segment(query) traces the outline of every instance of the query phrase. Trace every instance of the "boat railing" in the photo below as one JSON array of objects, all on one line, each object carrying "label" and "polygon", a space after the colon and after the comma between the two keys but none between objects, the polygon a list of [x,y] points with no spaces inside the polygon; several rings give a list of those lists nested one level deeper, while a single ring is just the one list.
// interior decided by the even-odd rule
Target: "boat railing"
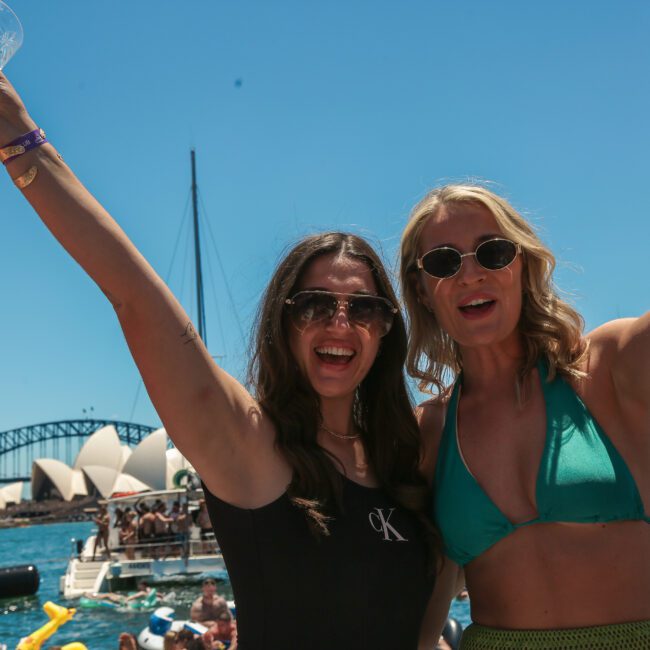
[{"label": "boat railing", "polygon": [[[200,536],[189,535],[185,536],[181,534],[153,537],[135,544],[109,546],[110,555],[118,554],[121,559],[166,559],[176,557],[184,558],[199,555],[218,554],[220,550],[214,533],[202,532]],[[72,557],[76,557],[82,562],[91,560],[84,551],[84,541],[71,539]],[[97,547],[96,556],[101,559],[107,559],[106,549],[102,545]]]}]

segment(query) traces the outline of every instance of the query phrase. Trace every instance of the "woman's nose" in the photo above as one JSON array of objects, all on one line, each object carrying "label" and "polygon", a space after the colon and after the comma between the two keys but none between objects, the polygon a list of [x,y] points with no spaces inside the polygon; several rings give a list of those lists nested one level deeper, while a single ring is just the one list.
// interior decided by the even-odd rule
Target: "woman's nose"
[{"label": "woman's nose", "polygon": [[464,284],[471,284],[476,282],[480,282],[485,279],[486,269],[478,263],[476,257],[473,253],[472,255],[463,256],[461,267],[456,277],[458,281]]},{"label": "woman's nose", "polygon": [[337,306],[336,310],[332,317],[329,319],[328,324],[335,327],[349,328],[351,324],[348,317],[348,306],[346,301],[340,301]]}]

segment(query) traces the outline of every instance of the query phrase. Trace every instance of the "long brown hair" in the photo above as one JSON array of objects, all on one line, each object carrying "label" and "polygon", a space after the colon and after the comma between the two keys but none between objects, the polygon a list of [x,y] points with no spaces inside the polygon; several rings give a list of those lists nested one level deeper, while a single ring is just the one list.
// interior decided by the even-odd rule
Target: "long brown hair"
[{"label": "long brown hair", "polygon": [[[280,262],[267,288],[258,310],[256,334],[249,369],[249,382],[259,403],[274,424],[277,432],[276,444],[293,469],[293,478],[288,488],[288,495],[294,504],[303,510],[310,528],[318,535],[329,535],[328,519],[341,511],[342,478],[331,455],[317,443],[317,433],[321,420],[319,397],[295,362],[289,346],[285,300],[294,294],[307,267],[319,256],[333,254],[360,260],[371,270],[379,295],[389,299],[394,305],[398,303],[387,274],[377,254],[365,240],[353,234],[337,232],[308,236],[292,248]],[[388,334],[382,339],[381,350],[370,370],[357,389],[353,415],[356,425],[362,432],[369,460],[383,489],[399,503],[425,521],[430,491],[418,470],[421,448],[419,431],[405,382],[403,369],[407,348],[407,338],[402,314],[398,313]]]},{"label": "long brown hair", "polygon": [[424,226],[442,207],[469,203],[485,207],[491,212],[504,235],[521,246],[524,265],[522,277],[523,297],[519,328],[524,346],[524,359],[519,374],[521,381],[532,370],[539,358],[545,358],[549,365],[549,379],[553,378],[556,372],[566,376],[580,377],[584,374],[580,368],[588,347],[582,335],[584,323],[579,313],[559,296],[552,278],[556,260],[549,248],[545,246],[529,223],[502,197],[479,185],[446,185],[429,192],[413,209],[401,241],[401,277],[402,289],[410,323],[410,334],[407,368],[410,375],[419,379],[421,390],[426,390],[432,385],[442,392],[448,383],[444,380],[449,373],[453,376],[460,372],[462,363],[457,343],[439,326],[434,314],[430,313],[418,299],[417,289],[418,273],[416,266],[420,235]]}]

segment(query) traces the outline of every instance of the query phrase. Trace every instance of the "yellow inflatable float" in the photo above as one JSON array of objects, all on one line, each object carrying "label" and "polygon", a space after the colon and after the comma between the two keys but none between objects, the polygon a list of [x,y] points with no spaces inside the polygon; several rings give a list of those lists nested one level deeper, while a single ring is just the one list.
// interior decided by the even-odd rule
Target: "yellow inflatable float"
[{"label": "yellow inflatable float", "polygon": [[[54,634],[58,630],[60,626],[70,621],[75,614],[76,610],[72,608],[69,609],[49,601],[44,604],[43,609],[50,619],[47,623],[37,630],[21,640],[15,650],[41,650],[42,644]],[[61,647],[64,650],[87,650],[86,646],[78,642],[74,642]]]}]

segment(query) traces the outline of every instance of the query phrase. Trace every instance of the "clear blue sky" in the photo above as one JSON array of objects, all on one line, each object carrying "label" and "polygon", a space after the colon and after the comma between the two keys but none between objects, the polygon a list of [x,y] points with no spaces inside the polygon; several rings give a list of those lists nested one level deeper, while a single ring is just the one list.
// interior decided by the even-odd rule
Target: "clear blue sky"
[{"label": "clear blue sky", "polygon": [[[202,197],[234,300],[233,309],[213,251],[209,253],[215,282],[206,281],[208,341],[225,368],[241,378],[246,356],[234,310],[247,334],[261,292],[284,246],[304,234],[323,229],[353,229],[380,243],[391,263],[410,207],[436,182],[476,177],[490,180],[536,223],[559,258],[558,284],[569,292],[591,328],[618,316],[638,315],[649,309],[650,172],[650,4],[644,0],[563,2],[396,0],[306,2],[302,0],[111,0],[9,0],[25,28],[25,44],[5,69],[36,119],[88,187],[111,212],[162,276],[166,277],[190,190],[189,149],[196,146]],[[129,419],[139,379],[107,300],[53,240],[5,176],[0,174],[0,293],[3,302],[0,323],[0,431],[45,421],[82,417],[82,409],[93,406],[95,417]],[[170,285],[194,314],[188,279],[181,279],[185,247],[181,241]],[[157,425],[158,417],[143,392],[132,421]]]}]

